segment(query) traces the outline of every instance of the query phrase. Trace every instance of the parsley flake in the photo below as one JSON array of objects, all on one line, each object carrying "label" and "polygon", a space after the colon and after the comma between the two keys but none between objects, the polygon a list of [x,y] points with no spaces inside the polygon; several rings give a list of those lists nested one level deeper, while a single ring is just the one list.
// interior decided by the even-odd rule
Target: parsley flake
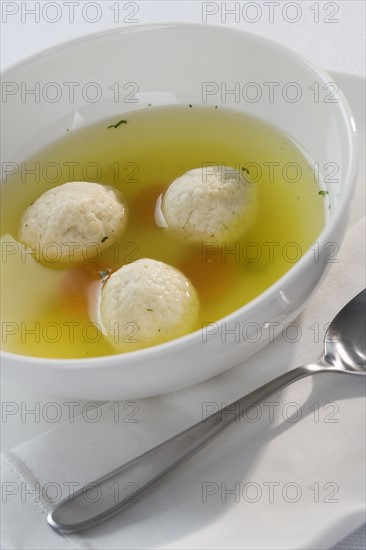
[{"label": "parsley flake", "polygon": [[98,272],[101,278],[102,279],[104,280],[105,279],[110,275],[111,271],[110,269],[106,269],[108,270],[103,270]]},{"label": "parsley flake", "polygon": [[113,124],[107,127],[107,129],[113,128],[116,129],[121,125],[123,124],[127,124],[127,120],[121,120],[119,121],[115,124]]}]

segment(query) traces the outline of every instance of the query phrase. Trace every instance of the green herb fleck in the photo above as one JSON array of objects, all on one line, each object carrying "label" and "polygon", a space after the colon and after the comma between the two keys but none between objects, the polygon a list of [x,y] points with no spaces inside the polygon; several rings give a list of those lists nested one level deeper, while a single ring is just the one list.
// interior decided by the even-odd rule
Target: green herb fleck
[{"label": "green herb fleck", "polygon": [[249,170],[247,168],[243,167],[241,169],[242,171],[247,173],[249,176]]},{"label": "green herb fleck", "polygon": [[192,108],[192,104],[189,104],[189,107]]},{"label": "green herb fleck", "polygon": [[151,312],[155,311],[153,309],[149,308],[147,308],[147,311]]},{"label": "green herb fleck", "polygon": [[104,243],[108,238],[108,236],[106,236],[102,238],[101,243]]},{"label": "green herb fleck", "polygon": [[324,190],[321,190],[317,193],[321,196],[324,197],[329,194],[329,192]]},{"label": "green herb fleck", "polygon": [[99,274],[102,280],[103,279],[104,279],[109,276],[109,275],[111,271],[109,268],[108,270],[100,271],[99,270]]},{"label": "green herb fleck", "polygon": [[146,106],[151,107],[153,105],[150,103]]},{"label": "green herb fleck", "polygon": [[219,106],[215,106],[215,109],[219,108],[217,107]]},{"label": "green herb fleck", "polygon": [[113,128],[117,129],[120,125],[125,124],[127,124],[127,121],[125,120],[121,120],[119,121],[115,124],[113,124],[107,127],[107,129]]}]

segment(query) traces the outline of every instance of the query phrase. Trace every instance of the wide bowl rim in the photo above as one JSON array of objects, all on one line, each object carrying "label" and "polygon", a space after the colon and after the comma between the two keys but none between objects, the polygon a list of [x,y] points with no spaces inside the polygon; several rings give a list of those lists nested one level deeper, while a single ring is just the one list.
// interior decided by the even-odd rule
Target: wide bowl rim
[{"label": "wide bowl rim", "polygon": [[[70,49],[76,46],[82,45],[102,39],[132,32],[142,32],[175,28],[202,30],[225,33],[229,35],[246,36],[268,45],[303,65],[322,81],[326,83],[333,81],[330,75],[315,63],[293,49],[273,39],[256,32],[217,24],[171,21],[136,24],[125,28],[111,29],[89,34],[84,36],[65,41],[29,56],[11,65],[1,72],[1,79],[32,63],[36,63],[48,57]],[[30,364],[36,370],[41,370],[52,365],[52,369],[67,369],[104,368],[117,366],[121,369],[125,363],[131,364],[161,356],[168,355],[173,351],[177,353],[186,348],[202,343],[202,335],[203,327],[184,336],[158,345],[135,351],[87,358],[54,358],[31,356],[0,350],[0,358],[5,362]],[[339,100],[337,104],[345,127],[349,153],[348,165],[343,187],[344,191],[336,213],[327,220],[316,241],[321,245],[331,241],[331,237],[335,229],[344,216],[351,200],[356,181],[358,160],[357,131],[352,111],[343,93],[340,89],[337,93]],[[214,323],[235,323],[244,315],[249,315],[270,296],[276,294],[292,280],[299,278],[309,267],[314,260],[312,252],[309,248],[300,259],[290,267],[288,271],[263,292],[252,300]]]}]

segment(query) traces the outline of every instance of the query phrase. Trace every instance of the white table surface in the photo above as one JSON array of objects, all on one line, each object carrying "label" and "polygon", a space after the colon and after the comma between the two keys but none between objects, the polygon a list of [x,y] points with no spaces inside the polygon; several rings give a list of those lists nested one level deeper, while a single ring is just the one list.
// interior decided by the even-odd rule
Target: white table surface
[{"label": "white table surface", "polygon": [[[134,21],[141,23],[179,21],[202,22],[205,18],[207,23],[228,25],[264,34],[296,50],[326,68],[361,75],[365,70],[365,0],[351,0],[334,2],[309,0],[292,2],[286,0],[246,2],[203,2],[199,0],[177,1],[172,0],[118,1],[100,0],[92,2],[85,0],[70,2],[60,0],[39,2],[39,21],[35,21],[38,14],[31,13],[37,1],[7,1],[1,1],[2,20],[2,65],[3,69],[25,57],[65,41],[95,32],[134,25]],[[207,11],[218,11],[206,16]],[[75,4],[73,14],[70,4]],[[234,9],[236,13],[229,13]]]},{"label": "white table surface", "polygon": [[[129,2],[76,0],[72,2],[58,1],[1,1],[1,64],[2,70],[30,55],[68,40],[96,32],[140,23],[181,21],[227,25],[258,32],[274,39],[296,50],[324,68],[361,75],[365,73],[365,0],[339,1],[335,2],[315,1],[288,2],[284,1],[237,2],[161,1],[150,0]],[[56,402],[67,412],[62,400],[29,391],[4,380],[2,384],[2,401],[14,403],[20,411],[1,425],[1,449],[8,449],[53,426],[42,412],[45,403]],[[343,542],[337,549],[362,548],[362,540],[359,534]],[[34,414],[26,414],[29,409],[35,410]],[[80,402],[79,410],[74,412],[80,412],[84,402]],[[20,418],[23,409],[26,418]],[[62,416],[60,422],[68,419]]]}]

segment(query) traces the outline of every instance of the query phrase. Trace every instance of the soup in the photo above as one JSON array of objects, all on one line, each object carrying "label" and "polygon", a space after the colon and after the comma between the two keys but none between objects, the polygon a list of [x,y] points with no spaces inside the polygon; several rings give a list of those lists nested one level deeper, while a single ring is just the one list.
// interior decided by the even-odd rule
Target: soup
[{"label": "soup", "polygon": [[[151,106],[75,130],[67,129],[63,137],[24,162],[2,186],[2,344],[4,350],[29,356],[56,358],[82,358],[114,354],[117,350],[106,336],[99,315],[99,295],[109,276],[122,266],[143,258],[157,260],[177,269],[189,279],[196,291],[199,302],[199,312],[193,331],[215,322],[252,300],[275,282],[291,268],[312,244],[324,225],[329,198],[320,190],[310,157],[290,137],[259,119],[218,107],[180,106],[163,107]],[[83,261],[75,265],[62,264],[53,257],[47,262],[37,262],[33,254],[18,242],[19,222],[24,211],[47,190],[71,181],[89,181],[108,185],[122,192],[128,213],[127,227],[121,237],[103,251],[93,246],[85,247]],[[255,187],[257,199],[256,217],[245,232],[233,242],[218,239],[200,243],[179,238],[159,221],[161,199],[172,181],[190,170],[200,168],[212,173],[223,165],[244,173]],[[138,337],[138,326],[131,321],[130,338]]]}]

